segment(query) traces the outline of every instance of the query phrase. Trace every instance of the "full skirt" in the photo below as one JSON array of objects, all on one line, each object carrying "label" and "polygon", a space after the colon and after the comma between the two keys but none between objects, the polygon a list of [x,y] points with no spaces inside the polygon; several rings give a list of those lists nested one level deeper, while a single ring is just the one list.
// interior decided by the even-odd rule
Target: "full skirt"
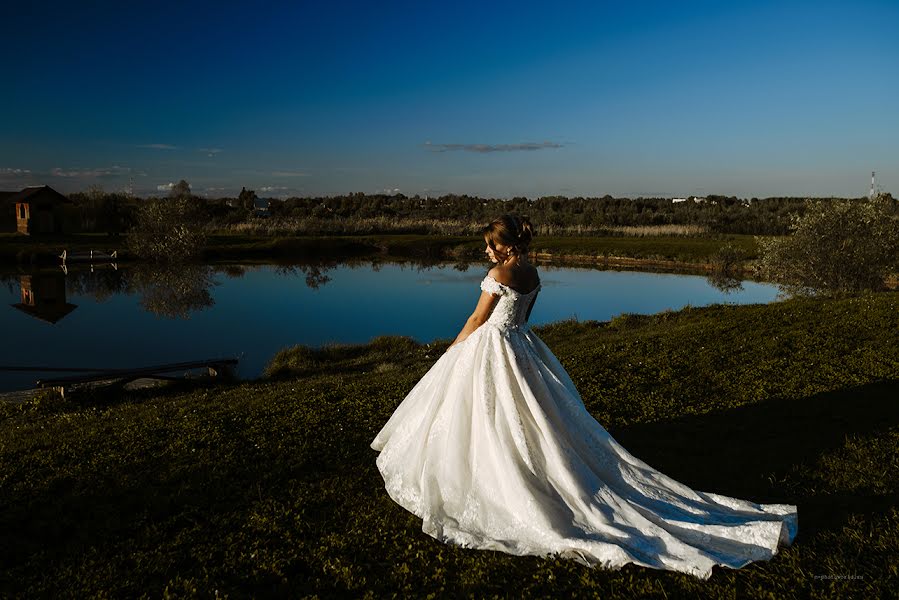
[{"label": "full skirt", "polygon": [[422,530],[438,540],[467,548],[495,550],[514,555],[561,556],[587,565],[615,569],[629,563],[709,578],[714,564],[737,569],[753,561],[771,559],[780,544],[791,544],[798,529],[796,505],[761,504],[712,493],[695,491],[632,456],[588,413],[572,381],[548,347],[528,327],[503,329],[487,322],[464,341],[450,348],[411,390],[370,445],[379,452],[376,463],[391,499],[422,519]]}]

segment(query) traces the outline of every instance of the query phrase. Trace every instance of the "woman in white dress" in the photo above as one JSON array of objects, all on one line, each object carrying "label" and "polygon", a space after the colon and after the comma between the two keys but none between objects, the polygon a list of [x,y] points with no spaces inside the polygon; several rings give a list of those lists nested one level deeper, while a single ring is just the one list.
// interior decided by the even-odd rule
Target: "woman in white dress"
[{"label": "woman in white dress", "polygon": [[422,519],[422,530],[436,539],[467,548],[496,550],[515,555],[559,555],[587,565],[616,569],[628,563],[710,577],[714,564],[737,569],[751,562],[770,559],[781,544],[790,545],[798,529],[796,505],[756,503],[692,489],[668,477],[631,455],[588,413],[572,381],[551,351],[528,327],[527,320],[541,287],[537,271],[526,258],[533,231],[528,219],[506,215],[484,228],[487,255],[496,264],[482,281],[479,303],[452,345],[413,388],[370,444],[380,452],[376,462],[392,500]]}]

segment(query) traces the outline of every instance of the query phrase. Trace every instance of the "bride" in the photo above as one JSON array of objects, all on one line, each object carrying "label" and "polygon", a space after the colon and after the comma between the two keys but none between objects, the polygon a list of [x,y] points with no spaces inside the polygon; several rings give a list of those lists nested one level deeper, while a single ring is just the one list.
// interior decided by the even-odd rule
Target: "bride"
[{"label": "bride", "polygon": [[496,550],[515,555],[559,555],[587,565],[616,569],[628,563],[710,578],[714,564],[737,569],[752,561],[771,559],[780,544],[792,544],[798,525],[796,505],[756,503],[692,489],[659,472],[629,453],[588,413],[572,381],[551,351],[529,328],[527,321],[541,286],[537,270],[527,261],[527,249],[534,232],[528,219],[505,215],[485,227],[486,253],[495,264],[480,284],[482,292],[475,310],[449,349],[410,391],[370,445],[379,452],[376,463],[391,499],[422,519],[422,531],[439,540],[467,548]]}]

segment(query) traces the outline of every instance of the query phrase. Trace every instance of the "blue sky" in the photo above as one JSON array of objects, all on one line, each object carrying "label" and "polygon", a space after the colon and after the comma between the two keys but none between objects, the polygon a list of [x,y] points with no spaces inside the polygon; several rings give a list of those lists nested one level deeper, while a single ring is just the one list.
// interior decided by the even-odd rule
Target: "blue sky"
[{"label": "blue sky", "polygon": [[111,191],[133,185],[138,194],[163,194],[167,185],[184,177],[200,195],[233,195],[244,185],[265,196],[318,195],[399,190],[406,195],[461,193],[495,197],[559,195],[669,196],[722,194],[742,197],[866,195],[873,169],[882,188],[899,196],[899,1],[840,2],[526,2],[254,2],[116,2],[20,3],[4,8],[4,40],[0,63],[0,190],[45,183],[67,193],[98,184]]}]

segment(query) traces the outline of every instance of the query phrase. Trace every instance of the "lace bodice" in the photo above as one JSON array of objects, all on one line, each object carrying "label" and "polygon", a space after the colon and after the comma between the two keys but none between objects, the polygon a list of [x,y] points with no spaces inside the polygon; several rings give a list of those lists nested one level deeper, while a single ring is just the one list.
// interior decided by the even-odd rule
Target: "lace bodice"
[{"label": "lace bodice", "polygon": [[523,294],[497,281],[488,274],[482,281],[480,286],[482,290],[500,297],[493,310],[487,322],[503,329],[518,328],[526,324],[528,310],[541,286],[539,285],[527,294]]}]

